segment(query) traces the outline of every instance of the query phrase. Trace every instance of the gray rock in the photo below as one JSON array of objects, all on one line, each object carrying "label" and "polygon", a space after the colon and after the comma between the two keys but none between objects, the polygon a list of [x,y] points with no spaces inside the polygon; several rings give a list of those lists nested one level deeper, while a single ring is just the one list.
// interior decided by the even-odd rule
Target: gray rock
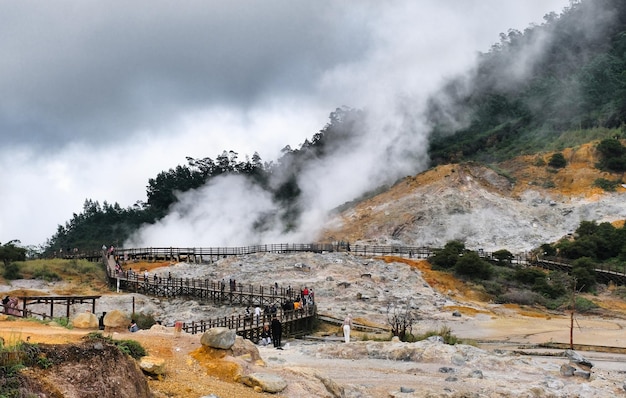
[{"label": "gray rock", "polygon": [[484,378],[483,374],[481,370],[473,370],[468,376],[468,377],[473,378],[483,379]]},{"label": "gray rock", "polygon": [[570,360],[570,361],[574,363],[580,367],[585,370],[590,370],[594,365],[588,360],[584,357],[578,353],[572,350],[567,350],[566,349],[565,354]]},{"label": "gray rock", "polygon": [[589,371],[581,370],[577,370],[574,372],[574,376],[579,377],[586,379],[590,379],[590,377],[591,373]]},{"label": "gray rock", "polygon": [[403,393],[411,393],[415,392],[415,389],[411,388],[404,387],[400,387],[400,392]]},{"label": "gray rock", "polygon": [[573,376],[576,369],[572,366],[568,364],[562,364],[560,368],[560,373],[562,376],[569,377]]},{"label": "gray rock", "polygon": [[456,366],[461,366],[465,365],[466,362],[464,357],[461,355],[457,353],[456,353],[452,355],[451,360],[452,364],[453,364]]},{"label": "gray rock", "polygon": [[201,340],[201,344],[208,347],[220,349],[230,349],[234,345],[236,337],[235,331],[227,328],[221,327],[218,327],[210,329],[202,335]]},{"label": "gray rock", "polygon": [[440,369],[439,367],[439,372],[442,373],[454,373],[456,372],[454,368],[448,367],[441,367]]},{"label": "gray rock", "polygon": [[545,381],[545,385],[549,388],[555,390],[559,390],[564,388],[564,383],[559,380],[550,377]]},{"label": "gray rock", "polygon": [[426,339],[428,342],[437,343],[444,343],[444,341],[443,337],[439,336],[431,336]]},{"label": "gray rock", "polygon": [[265,392],[274,393],[278,393],[284,390],[287,386],[286,381],[280,377],[276,375],[263,373],[253,373],[246,376],[242,376],[240,380],[244,384],[254,388],[258,387]]}]

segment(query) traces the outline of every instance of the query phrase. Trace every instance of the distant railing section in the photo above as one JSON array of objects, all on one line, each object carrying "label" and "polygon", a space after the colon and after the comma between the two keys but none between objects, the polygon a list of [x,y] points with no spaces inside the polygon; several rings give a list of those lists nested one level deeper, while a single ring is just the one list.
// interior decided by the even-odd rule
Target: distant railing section
[{"label": "distant railing section", "polygon": [[[259,253],[286,253],[309,252],[323,253],[328,252],[348,252],[354,255],[365,256],[395,256],[419,259],[426,259],[434,255],[438,248],[419,246],[385,245],[352,245],[348,242],[341,241],[332,243],[285,244],[271,244],[236,247],[190,248],[176,248],[172,247],[162,248],[115,248],[115,254],[121,261],[142,260],[149,260],[153,261],[162,260],[196,262],[212,262],[227,256],[238,256]],[[508,263],[524,266],[532,265],[550,269],[559,269],[567,272],[571,271],[571,260],[533,255],[527,252],[516,253]],[[597,264],[595,270],[602,280],[610,280],[622,284],[626,284],[626,264]],[[103,251],[95,251],[90,253],[76,253],[64,256],[70,258],[87,258],[99,261],[102,255]],[[478,249],[476,251],[480,257],[490,261],[497,261],[493,253]]]},{"label": "distant railing section", "polygon": [[[598,281],[605,283],[612,282],[621,285],[626,285],[626,264],[594,264],[594,273]],[[532,265],[546,269],[567,272],[567,273],[571,272],[573,268],[573,264],[572,260],[558,257],[546,256],[534,258]]]},{"label": "distant railing section", "polygon": [[[227,256],[239,256],[260,253],[276,253],[280,254],[304,252],[324,253],[333,252],[348,252],[354,255],[365,256],[398,256],[419,259],[425,259],[433,255],[439,248],[419,246],[385,245],[352,245],[348,242],[337,242],[333,243],[281,244],[270,244],[233,247],[189,247],[185,248],[167,247],[123,248],[115,248],[115,255],[122,261],[142,259],[147,260],[170,260],[196,262],[211,262]],[[103,250],[88,252],[79,252],[63,255],[64,258],[85,258],[100,262]],[[518,264],[525,264],[531,261],[527,253],[523,252],[515,255],[511,262]],[[492,253],[478,249],[477,253],[482,257],[489,260],[493,259]]]}]

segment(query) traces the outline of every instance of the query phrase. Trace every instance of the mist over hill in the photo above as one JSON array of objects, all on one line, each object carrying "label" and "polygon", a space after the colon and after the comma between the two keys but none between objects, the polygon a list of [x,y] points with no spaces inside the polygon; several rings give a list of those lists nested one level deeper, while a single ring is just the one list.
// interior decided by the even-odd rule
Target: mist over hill
[{"label": "mist over hill", "polygon": [[[512,30],[503,35],[488,53],[480,54],[475,64],[456,77],[422,86],[410,85],[402,95],[384,92],[365,109],[339,108],[332,112],[326,126],[297,148],[285,147],[281,158],[265,163],[257,154],[241,162],[237,153],[225,151],[215,158],[188,159],[188,164],[162,173],[148,182],[148,201],[126,209],[91,201],[49,240],[47,251],[77,247],[99,248],[104,242],[127,246],[233,246],[281,242],[304,242],[325,239],[351,239],[412,245],[427,244],[439,245],[449,238],[477,239],[476,245],[500,245],[501,231],[490,231],[491,237],[477,238],[476,230],[468,227],[483,222],[505,228],[504,216],[486,207],[478,220],[460,215],[473,213],[463,202],[464,184],[455,187],[456,193],[449,195],[450,205],[441,200],[430,203],[418,195],[413,197],[414,207],[421,201],[429,211],[415,210],[410,223],[438,224],[436,228],[417,233],[402,233],[412,229],[398,226],[386,232],[385,220],[357,235],[342,232],[346,217],[340,222],[328,216],[341,206],[390,186],[433,165],[474,159],[485,162],[502,161],[523,154],[562,149],[595,138],[621,134],[620,126],[626,114],[623,99],[624,78],[619,73],[625,64],[621,32],[626,26],[626,6],[615,0],[573,2],[560,16],[554,13],[545,16],[543,24],[530,26],[523,32]],[[549,234],[520,235],[524,245],[512,244],[511,249],[525,250],[531,245],[571,231],[583,217],[605,217],[592,210],[583,212],[570,222],[544,214],[527,214],[503,203],[519,222],[506,230],[516,231],[516,224],[538,225],[537,220],[556,225]],[[445,218],[437,211],[452,205],[455,218]]]}]

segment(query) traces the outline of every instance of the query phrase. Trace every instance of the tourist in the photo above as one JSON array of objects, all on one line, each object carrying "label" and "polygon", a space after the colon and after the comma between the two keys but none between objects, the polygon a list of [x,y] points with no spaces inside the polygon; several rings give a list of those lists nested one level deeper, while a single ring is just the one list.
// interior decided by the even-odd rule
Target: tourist
[{"label": "tourist", "polygon": [[4,310],[5,314],[19,316],[20,314],[20,310],[19,312],[18,305],[19,301],[17,297],[13,297],[7,296],[2,300],[2,302],[4,306]]},{"label": "tourist", "polygon": [[350,336],[352,325],[352,319],[351,314],[348,314],[346,318],[344,319],[343,324],[343,330],[345,344],[346,343],[350,342]]},{"label": "tourist", "polygon": [[134,319],[130,321],[132,322],[131,323],[129,327],[129,331],[135,333],[133,332],[137,332],[139,329]]},{"label": "tourist", "polygon": [[282,350],[281,344],[282,330],[282,325],[279,319],[275,316],[274,316],[271,322],[271,333],[275,349],[276,348]]},{"label": "tourist", "polygon": [[303,290],[302,291],[302,300],[304,304],[306,304],[308,303],[309,295],[310,294],[309,289],[305,286]]},{"label": "tourist", "polygon": [[264,346],[269,345],[271,342],[271,332],[269,326],[270,325],[265,324],[261,334],[261,344]]},{"label": "tourist", "polygon": [[260,307],[260,306],[257,305],[254,310],[254,315],[257,323],[258,323],[261,316],[262,311]]},{"label": "tourist", "polygon": [[107,312],[103,312],[101,317],[99,319],[99,330],[104,330],[105,328],[104,321],[105,315],[106,317]]},{"label": "tourist", "polygon": [[252,316],[249,307],[246,307],[244,318],[244,326],[249,323],[251,326],[252,324]]}]

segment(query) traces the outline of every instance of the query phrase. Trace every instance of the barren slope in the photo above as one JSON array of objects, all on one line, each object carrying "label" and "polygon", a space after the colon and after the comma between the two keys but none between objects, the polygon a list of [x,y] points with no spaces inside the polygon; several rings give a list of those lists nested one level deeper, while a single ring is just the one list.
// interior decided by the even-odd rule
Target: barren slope
[{"label": "barren slope", "polygon": [[364,201],[338,215],[329,222],[321,240],[344,240],[365,244],[396,244],[422,246],[442,246],[451,239],[464,240],[468,248],[482,248],[486,250],[507,249],[515,253],[531,250],[543,243],[555,241],[574,231],[583,220],[614,221],[626,218],[625,188],[619,187],[617,192],[610,193],[593,186],[595,179],[619,180],[621,176],[599,171],[594,166],[596,162],[595,142],[581,147],[562,151],[568,162],[566,168],[555,170],[545,165],[552,154],[537,156],[524,156],[493,166],[470,163],[440,166],[401,181],[386,192]]}]

